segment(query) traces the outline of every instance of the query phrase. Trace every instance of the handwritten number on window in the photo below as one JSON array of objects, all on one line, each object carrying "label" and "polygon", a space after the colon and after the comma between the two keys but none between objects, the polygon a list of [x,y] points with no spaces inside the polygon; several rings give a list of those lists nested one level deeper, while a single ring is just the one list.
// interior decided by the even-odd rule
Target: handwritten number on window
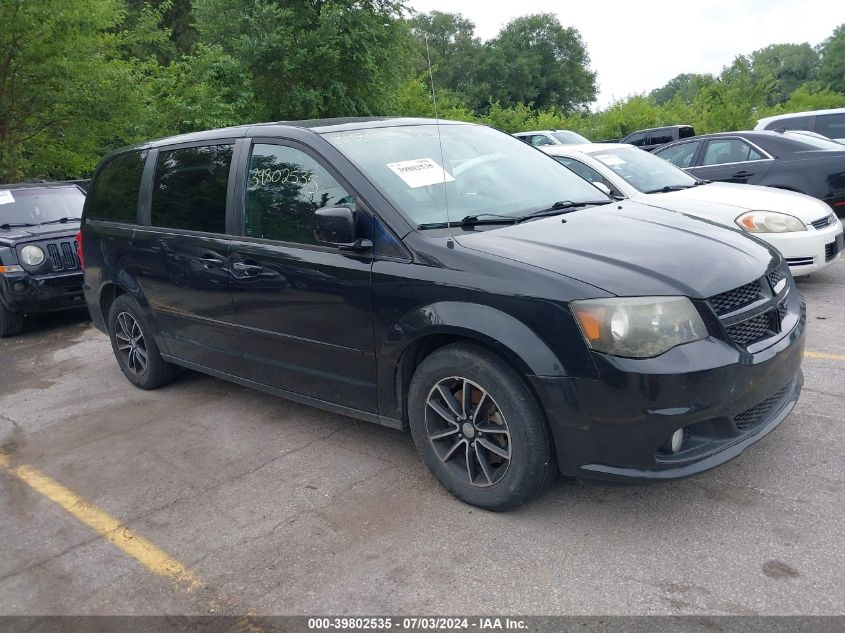
[{"label": "handwritten number on window", "polygon": [[293,169],[286,168],[277,170],[267,169],[255,169],[251,170],[250,182],[253,187],[260,187],[269,184],[293,184],[302,188],[301,194],[314,195],[319,189],[319,185],[317,181],[311,173],[301,169]]}]

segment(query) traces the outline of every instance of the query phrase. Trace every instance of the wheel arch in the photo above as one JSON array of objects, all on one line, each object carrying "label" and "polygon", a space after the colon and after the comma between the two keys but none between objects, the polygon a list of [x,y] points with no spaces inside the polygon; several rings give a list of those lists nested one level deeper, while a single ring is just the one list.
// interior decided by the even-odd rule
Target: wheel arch
[{"label": "wheel arch", "polygon": [[[399,419],[403,426],[407,425],[407,392],[415,370],[424,359],[436,350],[453,343],[464,342],[479,346],[504,361],[522,377],[533,375],[567,376],[561,361],[536,333],[515,317],[489,306],[456,302],[443,302],[420,308],[406,315],[390,329],[390,335],[379,354],[379,382],[380,408]],[[525,385],[537,396],[529,380],[525,379]]]}]

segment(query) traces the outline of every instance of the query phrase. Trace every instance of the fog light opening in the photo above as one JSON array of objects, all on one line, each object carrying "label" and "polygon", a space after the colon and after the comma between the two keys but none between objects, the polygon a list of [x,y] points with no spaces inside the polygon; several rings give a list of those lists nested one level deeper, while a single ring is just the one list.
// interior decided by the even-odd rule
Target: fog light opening
[{"label": "fog light opening", "polygon": [[685,432],[683,428],[680,428],[675,431],[670,438],[661,448],[665,452],[674,454],[680,452],[684,442],[685,436]]}]

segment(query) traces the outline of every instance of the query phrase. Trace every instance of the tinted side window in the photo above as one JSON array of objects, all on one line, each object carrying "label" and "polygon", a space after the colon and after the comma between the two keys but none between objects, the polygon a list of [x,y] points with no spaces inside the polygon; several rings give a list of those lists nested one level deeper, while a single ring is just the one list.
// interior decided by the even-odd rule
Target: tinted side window
[{"label": "tinted side window", "polygon": [[135,223],[137,219],[138,196],[147,152],[131,151],[117,156],[108,161],[99,172],[88,193],[86,214],[88,218]]},{"label": "tinted side window", "polygon": [[227,189],[233,145],[210,145],[159,152],[152,197],[151,216],[152,226],[216,233],[225,233],[225,221]]},{"label": "tinted side window", "polygon": [[770,130],[777,130],[781,129],[786,130],[809,130],[810,117],[790,117],[792,118],[787,118],[776,120],[768,124],[765,129]]},{"label": "tinted side window", "polygon": [[661,130],[659,131],[654,131],[649,134],[648,145],[658,144],[665,144],[674,141],[671,131],[667,130]]},{"label": "tinted side window", "polygon": [[703,162],[704,165],[712,165],[741,162],[755,160],[759,160],[765,158],[745,142],[737,139],[726,139],[722,140],[713,140],[708,143]]},{"label": "tinted side window", "polygon": [[540,146],[553,145],[554,143],[553,141],[544,135],[532,135],[530,138],[530,144],[534,146]]},{"label": "tinted side window", "polygon": [[694,129],[691,127],[681,127],[679,129],[678,138],[681,139],[689,138],[695,135]]},{"label": "tinted side window", "polygon": [[245,231],[248,236],[302,244],[317,244],[313,234],[313,214],[318,208],[346,205],[355,205],[355,199],[314,159],[303,151],[288,146],[256,144],[253,149],[248,172],[245,215]]},{"label": "tinted side window", "polygon": [[833,139],[840,139],[845,138],[845,113],[836,114],[818,115],[816,118],[816,132]]},{"label": "tinted side window", "polygon": [[630,144],[637,146],[642,146],[646,144],[646,137],[645,133],[636,133],[627,138],[624,142]]},{"label": "tinted side window", "polygon": [[699,141],[694,141],[673,146],[660,151],[656,154],[661,158],[670,162],[678,167],[684,168],[692,166],[694,156],[701,142]]}]

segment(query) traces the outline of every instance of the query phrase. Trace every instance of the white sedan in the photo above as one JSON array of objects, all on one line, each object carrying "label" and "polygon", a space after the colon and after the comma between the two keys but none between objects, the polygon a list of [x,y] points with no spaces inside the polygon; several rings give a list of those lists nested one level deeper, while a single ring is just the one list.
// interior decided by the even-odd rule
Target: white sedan
[{"label": "white sedan", "polygon": [[626,144],[548,145],[540,148],[572,171],[620,199],[629,198],[646,204],[703,218],[749,232],[775,246],[784,256],[794,276],[808,275],[825,267],[840,257],[843,246],[843,226],[825,203],[804,194],[754,185],[702,181],[658,157]]}]

